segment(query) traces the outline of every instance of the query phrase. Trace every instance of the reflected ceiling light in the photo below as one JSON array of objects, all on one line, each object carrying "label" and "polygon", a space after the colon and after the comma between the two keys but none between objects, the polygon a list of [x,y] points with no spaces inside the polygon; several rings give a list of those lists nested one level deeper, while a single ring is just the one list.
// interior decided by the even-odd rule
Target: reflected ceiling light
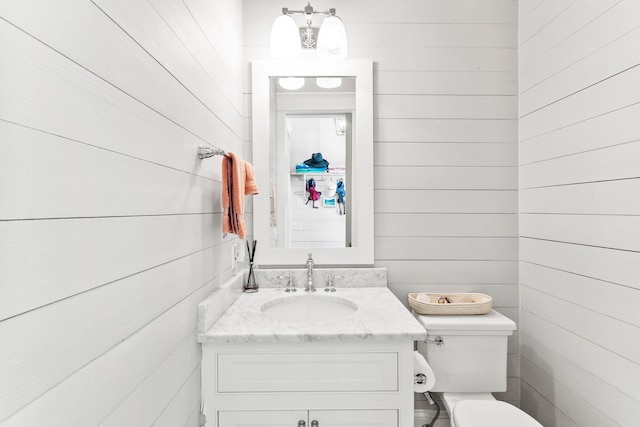
[{"label": "reflected ceiling light", "polygon": [[339,87],[342,83],[342,79],[338,77],[320,77],[316,78],[316,85],[321,88],[328,89],[333,89]]},{"label": "reflected ceiling light", "polygon": [[346,118],[342,117],[335,117],[334,120],[335,127],[337,136],[341,136],[346,134]]},{"label": "reflected ceiling light", "polygon": [[[345,59],[347,52],[347,45],[346,32],[342,21],[335,13],[335,7],[323,12],[314,11],[313,7],[308,3],[304,10],[290,10],[286,8],[282,8],[282,14],[273,21],[271,36],[271,55],[278,59],[292,59],[300,56],[301,48],[310,49],[317,49],[316,53],[320,59],[335,60]],[[306,27],[297,28],[293,18],[294,14],[305,14]],[[326,15],[319,29],[312,26],[312,19],[315,14]]]},{"label": "reflected ceiling light", "polygon": [[305,85],[305,79],[301,77],[282,77],[278,79],[278,81],[280,86],[285,89],[290,90],[295,90],[299,89]]}]

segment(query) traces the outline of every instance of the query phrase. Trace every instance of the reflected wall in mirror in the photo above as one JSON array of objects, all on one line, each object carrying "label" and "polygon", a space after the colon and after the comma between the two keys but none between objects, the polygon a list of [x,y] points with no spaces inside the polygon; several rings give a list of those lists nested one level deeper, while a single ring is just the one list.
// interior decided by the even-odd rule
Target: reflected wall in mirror
[{"label": "reflected wall in mirror", "polygon": [[336,265],[373,265],[373,183],[372,62],[362,60],[350,60],[333,64],[310,61],[279,62],[275,61],[257,61],[252,64],[253,104],[253,156],[256,179],[262,192],[254,198],[254,238],[267,243],[257,255],[260,265],[294,265],[304,263],[308,252],[312,252],[317,263]]}]

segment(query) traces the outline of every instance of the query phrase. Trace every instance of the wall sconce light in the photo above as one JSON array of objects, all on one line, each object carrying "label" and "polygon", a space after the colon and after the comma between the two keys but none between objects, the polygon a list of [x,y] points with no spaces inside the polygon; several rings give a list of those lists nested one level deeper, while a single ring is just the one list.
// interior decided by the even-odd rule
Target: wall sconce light
[{"label": "wall sconce light", "polygon": [[[300,55],[302,48],[309,49],[316,49],[318,58],[323,59],[337,60],[344,59],[347,54],[347,45],[346,32],[342,21],[335,13],[335,8],[322,12],[315,11],[309,2],[303,10],[290,10],[286,8],[282,8],[282,14],[275,19],[272,25],[271,36],[271,55],[278,59],[293,59]],[[292,15],[304,14],[306,19],[306,27],[298,28]],[[312,17],[318,14],[325,16],[320,28],[312,27]]]}]

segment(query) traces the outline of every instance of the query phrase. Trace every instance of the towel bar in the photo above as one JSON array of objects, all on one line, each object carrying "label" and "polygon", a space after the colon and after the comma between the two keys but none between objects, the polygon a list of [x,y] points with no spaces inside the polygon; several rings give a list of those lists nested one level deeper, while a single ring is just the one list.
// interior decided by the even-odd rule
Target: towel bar
[{"label": "towel bar", "polygon": [[228,154],[222,149],[213,147],[199,146],[198,149],[198,158],[203,159],[218,155],[222,155],[226,156]]}]

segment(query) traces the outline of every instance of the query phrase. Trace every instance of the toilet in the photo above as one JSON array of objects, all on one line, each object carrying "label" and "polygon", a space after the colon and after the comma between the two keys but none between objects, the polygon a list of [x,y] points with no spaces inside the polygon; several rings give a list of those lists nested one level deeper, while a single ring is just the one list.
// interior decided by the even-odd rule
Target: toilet
[{"label": "toilet", "polygon": [[426,315],[414,314],[427,331],[427,341],[418,343],[418,352],[422,354],[434,372],[435,384],[431,391],[439,392],[449,415],[451,427],[543,427],[538,422],[515,406],[495,399],[491,392],[506,392],[507,368],[507,344],[508,338],[516,328],[515,322],[492,309],[489,313],[482,315]]}]

